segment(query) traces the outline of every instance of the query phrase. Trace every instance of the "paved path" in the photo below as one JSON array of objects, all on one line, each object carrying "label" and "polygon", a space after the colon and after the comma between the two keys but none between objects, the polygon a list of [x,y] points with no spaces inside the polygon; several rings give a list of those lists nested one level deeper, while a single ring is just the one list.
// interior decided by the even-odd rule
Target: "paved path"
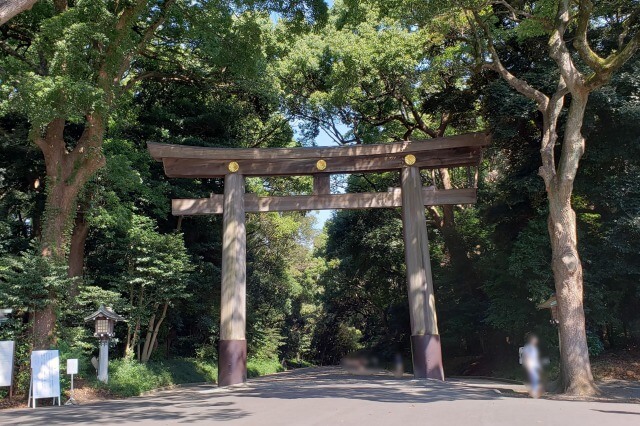
[{"label": "paved path", "polygon": [[220,389],[212,385],[202,385],[160,392],[150,396],[71,407],[44,407],[36,409],[7,410],[0,412],[0,425],[142,425],[185,424],[275,425],[422,425],[550,425],[609,426],[640,425],[640,405],[636,404],[537,400],[515,396],[483,386],[473,386],[460,382],[415,381],[382,375],[358,376],[350,375],[337,368],[315,368],[289,372],[250,381],[247,385],[230,389]]}]

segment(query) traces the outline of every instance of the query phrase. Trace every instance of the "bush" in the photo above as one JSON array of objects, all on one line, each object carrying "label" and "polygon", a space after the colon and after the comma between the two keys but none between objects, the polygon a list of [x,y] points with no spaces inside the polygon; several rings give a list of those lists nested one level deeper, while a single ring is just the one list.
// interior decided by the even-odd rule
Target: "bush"
[{"label": "bush", "polygon": [[144,392],[157,388],[174,384],[170,372],[160,366],[154,366],[150,363],[146,364],[142,364],[129,358],[115,360],[110,362],[109,369],[109,381],[106,387],[113,393],[120,396],[137,396]]},{"label": "bush", "polygon": [[148,391],[162,387],[188,383],[215,382],[217,378],[217,368],[213,365],[205,362],[187,358],[181,358],[157,362],[140,363],[133,359],[125,358],[111,361],[109,367],[109,382],[104,386],[113,394],[124,397],[136,396]]},{"label": "bush", "polygon": [[596,357],[604,352],[605,348],[603,343],[598,336],[590,332],[587,332],[587,336],[588,352],[591,357]]},{"label": "bush", "polygon": [[280,362],[276,359],[263,359],[251,358],[247,360],[247,374],[249,378],[257,377],[284,371],[284,369]]},{"label": "bush", "polygon": [[[218,369],[215,361],[208,361],[190,358],[177,358],[159,362],[151,361],[143,364],[131,358],[124,358],[110,361],[109,368],[109,384],[98,384],[98,386],[103,387],[116,396],[127,397],[140,395],[145,392],[168,386],[191,383],[217,382]],[[247,361],[247,369],[248,377],[256,377],[284,371],[283,367],[277,359],[262,359],[252,358]]]}]

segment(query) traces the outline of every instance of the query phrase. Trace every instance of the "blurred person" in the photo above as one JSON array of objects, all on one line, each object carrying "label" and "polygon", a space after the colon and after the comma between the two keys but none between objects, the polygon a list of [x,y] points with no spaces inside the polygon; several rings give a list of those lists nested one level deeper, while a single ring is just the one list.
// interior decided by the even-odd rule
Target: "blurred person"
[{"label": "blurred person", "polygon": [[539,341],[536,335],[530,334],[528,337],[527,342],[522,351],[522,363],[527,372],[530,384],[530,395],[534,398],[539,398],[542,393],[541,379],[542,367],[538,345]]},{"label": "blurred person", "polygon": [[402,378],[402,377],[404,373],[404,368],[402,355],[399,352],[395,354],[394,363],[394,376],[397,378]]}]

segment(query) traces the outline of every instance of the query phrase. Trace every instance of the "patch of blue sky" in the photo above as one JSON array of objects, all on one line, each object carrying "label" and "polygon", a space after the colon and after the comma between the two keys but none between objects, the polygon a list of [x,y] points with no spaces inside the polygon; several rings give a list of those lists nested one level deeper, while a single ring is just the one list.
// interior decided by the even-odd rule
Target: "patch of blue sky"
[{"label": "patch of blue sky", "polygon": [[[279,13],[275,12],[271,12],[270,14],[270,18],[273,23],[276,24],[281,17],[282,15]],[[325,0],[325,2],[329,8],[333,7],[334,1],[335,0]]]}]

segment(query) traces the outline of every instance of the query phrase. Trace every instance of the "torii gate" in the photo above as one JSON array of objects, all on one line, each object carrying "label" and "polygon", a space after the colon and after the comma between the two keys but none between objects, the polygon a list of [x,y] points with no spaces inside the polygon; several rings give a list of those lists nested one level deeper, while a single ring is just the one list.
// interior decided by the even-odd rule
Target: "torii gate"
[{"label": "torii gate", "polygon": [[[413,368],[415,378],[432,378],[444,380],[440,339],[438,330],[424,205],[470,204],[476,202],[476,188],[444,190],[423,188],[419,169],[480,165],[482,147],[489,145],[490,137],[483,132],[421,141],[335,147],[295,148],[215,148],[149,143],[148,149],[153,158],[163,163],[166,176],[180,178],[224,178],[224,194],[202,199],[172,199],[172,214],[179,216],[223,214],[223,232],[220,339],[218,362],[220,387],[246,382],[246,245],[245,212],[251,212],[402,207],[403,232],[410,316]],[[330,174],[385,172],[393,170],[401,171],[401,188],[392,188],[387,192],[369,193],[330,194]],[[289,176],[293,175],[313,175],[313,196],[273,196],[261,197],[245,193],[245,176]]]}]

